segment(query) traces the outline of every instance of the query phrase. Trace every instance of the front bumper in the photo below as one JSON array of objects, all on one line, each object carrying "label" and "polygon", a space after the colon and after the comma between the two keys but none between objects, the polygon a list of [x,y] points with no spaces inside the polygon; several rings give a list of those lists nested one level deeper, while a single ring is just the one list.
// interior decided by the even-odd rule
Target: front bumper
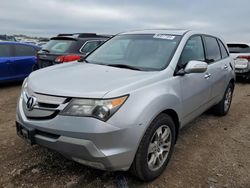
[{"label": "front bumper", "polygon": [[29,119],[25,116],[22,103],[22,99],[21,98],[18,104],[16,118],[17,124],[22,126],[29,130],[33,130],[33,143],[55,150],[77,162],[100,169],[116,171],[117,170],[128,170],[133,161],[143,130],[140,126],[132,126],[125,128],[119,128],[108,123],[93,118],[85,117],[80,117],[64,116],[58,115],[50,120],[35,120]]}]

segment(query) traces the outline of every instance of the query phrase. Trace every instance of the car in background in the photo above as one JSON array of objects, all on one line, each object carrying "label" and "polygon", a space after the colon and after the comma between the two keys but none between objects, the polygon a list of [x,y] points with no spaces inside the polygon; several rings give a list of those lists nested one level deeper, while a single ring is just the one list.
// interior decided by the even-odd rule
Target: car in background
[{"label": "car in background", "polygon": [[236,76],[238,77],[242,77],[248,80],[250,80],[250,44],[244,43],[228,43],[227,45],[229,49],[230,53],[230,55],[234,58],[235,62],[235,68]]},{"label": "car in background", "polygon": [[32,71],[32,67],[35,63],[36,59],[36,54],[40,47],[28,44],[26,44],[18,42],[9,42],[5,41],[7,42],[0,42],[0,82],[15,81],[22,80],[29,75]]},{"label": "car in background", "polygon": [[37,56],[37,62],[34,66],[32,71],[46,67],[57,64],[65,63],[68,62],[78,60],[85,56],[94,50],[99,46],[102,44],[112,36],[106,35],[98,35],[94,33],[76,33],[74,34],[59,34],[58,36],[51,38],[49,42],[46,43],[38,53]]},{"label": "car in background", "polygon": [[45,46],[44,45],[48,42],[49,42],[49,39],[40,39],[39,41],[38,39],[37,45],[41,47],[41,48]]},{"label": "car in background", "polygon": [[17,41],[15,37],[14,36],[4,35],[0,35],[0,41],[12,41],[16,42]]}]

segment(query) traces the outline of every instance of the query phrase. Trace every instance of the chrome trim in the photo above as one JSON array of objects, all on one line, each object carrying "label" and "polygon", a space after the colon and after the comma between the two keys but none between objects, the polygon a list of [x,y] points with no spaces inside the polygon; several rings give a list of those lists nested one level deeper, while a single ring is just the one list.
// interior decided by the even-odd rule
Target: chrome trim
[{"label": "chrome trim", "polygon": [[[26,115],[38,118],[42,118],[44,116],[40,115],[42,116],[37,115],[38,110],[50,112],[62,111],[69,103],[70,102],[64,103],[65,102],[67,98],[65,97],[61,97],[46,95],[36,93],[30,90],[27,89],[22,91],[22,96],[24,104],[26,104],[28,100],[31,96],[35,97],[37,99],[35,104],[33,108],[34,111],[32,113],[32,110],[28,112],[25,109],[26,113]],[[50,104],[55,105],[59,105],[55,107],[48,107],[40,106],[39,103]]]}]

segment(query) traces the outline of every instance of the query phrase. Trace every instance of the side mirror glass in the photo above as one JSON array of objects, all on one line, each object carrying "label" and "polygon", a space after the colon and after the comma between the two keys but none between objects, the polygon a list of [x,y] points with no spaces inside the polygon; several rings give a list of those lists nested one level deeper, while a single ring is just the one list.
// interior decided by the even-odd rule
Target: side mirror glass
[{"label": "side mirror glass", "polygon": [[203,73],[207,71],[208,64],[206,62],[200,61],[193,60],[189,61],[184,70],[185,74],[194,73]]}]

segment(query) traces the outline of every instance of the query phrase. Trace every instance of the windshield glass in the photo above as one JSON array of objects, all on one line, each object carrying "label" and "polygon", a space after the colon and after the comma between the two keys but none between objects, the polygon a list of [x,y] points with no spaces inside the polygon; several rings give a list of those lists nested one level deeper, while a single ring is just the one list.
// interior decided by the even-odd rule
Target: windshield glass
[{"label": "windshield glass", "polygon": [[42,50],[45,50],[51,53],[64,53],[68,52],[68,51],[72,44],[72,43],[76,42],[73,40],[51,40],[43,46]]},{"label": "windshield glass", "polygon": [[114,65],[126,65],[121,67],[126,67],[124,66],[134,67],[140,70],[161,70],[166,67],[169,63],[171,59],[172,55],[176,48],[180,40],[181,36],[164,34],[128,34],[126,35],[119,35],[113,38],[104,44],[87,57],[86,61],[90,63],[102,64],[111,66]]}]

